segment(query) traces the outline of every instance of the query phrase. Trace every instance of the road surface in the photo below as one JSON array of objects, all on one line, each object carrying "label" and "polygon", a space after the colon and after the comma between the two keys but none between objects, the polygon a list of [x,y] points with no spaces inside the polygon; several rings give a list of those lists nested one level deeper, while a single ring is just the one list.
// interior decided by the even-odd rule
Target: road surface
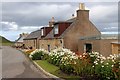
[{"label": "road surface", "polygon": [[39,70],[27,59],[23,53],[18,50],[15,49],[11,47],[6,46],[2,46],[2,49],[1,48],[0,51],[2,50],[2,74],[2,78],[48,78],[46,75]]}]

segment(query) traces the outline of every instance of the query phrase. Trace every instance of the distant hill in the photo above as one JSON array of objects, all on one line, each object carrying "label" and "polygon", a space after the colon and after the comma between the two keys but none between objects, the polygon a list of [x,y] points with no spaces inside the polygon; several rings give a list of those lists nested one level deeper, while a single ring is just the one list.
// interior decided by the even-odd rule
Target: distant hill
[{"label": "distant hill", "polygon": [[14,42],[12,42],[8,40],[4,37],[0,36],[0,44],[5,45],[10,45]]}]

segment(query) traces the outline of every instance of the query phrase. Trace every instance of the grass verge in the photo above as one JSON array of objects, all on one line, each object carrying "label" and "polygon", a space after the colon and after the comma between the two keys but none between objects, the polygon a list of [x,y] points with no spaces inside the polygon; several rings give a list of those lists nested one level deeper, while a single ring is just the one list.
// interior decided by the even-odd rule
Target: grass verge
[{"label": "grass verge", "polygon": [[71,75],[73,74],[69,75],[64,73],[59,69],[60,68],[56,66],[52,64],[51,65],[48,61],[47,63],[47,60],[35,60],[36,63],[46,71],[54,75],[67,80],[79,80],[81,78],[79,76]]}]

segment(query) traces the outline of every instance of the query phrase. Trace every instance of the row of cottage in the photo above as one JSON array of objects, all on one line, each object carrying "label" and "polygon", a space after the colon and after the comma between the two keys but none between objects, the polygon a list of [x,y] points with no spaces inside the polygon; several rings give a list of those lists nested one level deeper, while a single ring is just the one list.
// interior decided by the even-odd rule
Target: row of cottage
[{"label": "row of cottage", "polygon": [[56,48],[61,47],[67,48],[71,50],[72,51],[81,53],[95,51],[100,52],[102,55],[107,56],[111,54],[116,54],[120,53],[120,44],[118,43],[118,39],[117,35],[103,35],[89,19],[89,10],[85,10],[85,6],[84,3],[81,3],[79,6],[79,10],[76,11],[77,15],[76,17],[72,17],[71,19],[65,21],[61,21],[55,22],[54,17],[52,17],[51,21],[49,23],[49,27],[43,27],[39,30],[32,32],[25,38],[23,40],[23,44],[27,47],[31,47],[36,49],[43,48],[49,51]]}]

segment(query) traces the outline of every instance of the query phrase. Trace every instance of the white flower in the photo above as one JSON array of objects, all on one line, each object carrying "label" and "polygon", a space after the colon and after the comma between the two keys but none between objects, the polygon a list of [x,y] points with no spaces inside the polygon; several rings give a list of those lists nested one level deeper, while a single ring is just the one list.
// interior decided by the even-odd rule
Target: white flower
[{"label": "white flower", "polygon": [[110,66],[113,67],[114,67],[114,65]]},{"label": "white flower", "polygon": [[108,65],[110,63],[105,63]]},{"label": "white flower", "polygon": [[101,66],[104,67],[104,65]]}]

